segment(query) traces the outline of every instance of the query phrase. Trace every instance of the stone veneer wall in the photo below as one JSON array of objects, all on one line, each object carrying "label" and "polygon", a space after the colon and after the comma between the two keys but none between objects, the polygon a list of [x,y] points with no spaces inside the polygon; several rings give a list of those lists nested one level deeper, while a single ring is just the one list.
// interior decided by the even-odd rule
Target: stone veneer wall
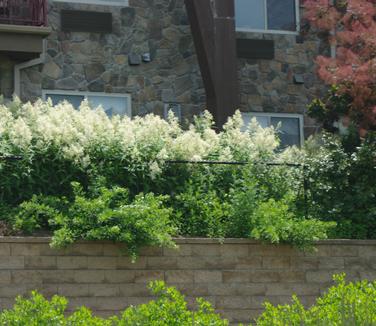
[{"label": "stone veneer wall", "polygon": [[[239,59],[238,64],[239,74],[241,110],[246,112],[250,111],[259,112],[298,113],[304,115],[304,132],[306,137],[318,131],[320,127],[317,122],[306,115],[307,109],[307,105],[315,98],[320,97],[325,94],[326,88],[316,75],[316,71],[315,58],[320,54],[328,55],[328,46],[324,38],[320,39],[311,33],[307,33],[301,38],[302,42],[297,42],[297,35],[291,34],[266,34],[237,32],[238,38],[253,39],[260,39],[273,40],[275,49],[275,60],[257,60]],[[304,83],[300,84],[295,83],[294,78],[296,75],[303,79]]]},{"label": "stone veneer wall", "polygon": [[[163,103],[172,102],[181,103],[183,118],[189,118],[205,108],[205,93],[183,0],[130,0],[128,8],[56,2],[49,0],[49,23],[53,30],[47,41],[46,64],[22,70],[22,98],[28,100],[40,97],[42,89],[74,90],[100,92],[128,93],[132,95],[132,105],[133,115],[142,115],[152,112],[163,115]],[[306,35],[302,44],[296,42],[296,35],[270,34],[238,33],[238,37],[274,39],[276,56],[274,60],[255,60],[239,59],[238,64],[240,84],[240,110],[247,111],[305,113],[307,102],[322,93],[322,85],[315,76],[314,58],[326,48],[324,43],[312,35]],[[62,32],[60,26],[60,13],[62,9],[86,10],[111,12],[113,16],[113,34]],[[151,63],[143,63],[139,66],[128,66],[128,55],[132,53],[141,54],[149,51],[153,59]],[[316,122],[306,118],[305,124],[307,136],[317,130]],[[294,74],[301,74],[304,79],[304,85],[294,85]]]},{"label": "stone veneer wall", "polygon": [[273,303],[288,303],[293,293],[297,294],[306,305],[312,304],[317,296],[332,284],[331,278],[334,273],[346,272],[350,280],[366,279],[374,280],[376,276],[376,241],[324,241],[317,244],[318,251],[314,253],[303,253],[286,246],[263,245],[257,242],[248,240],[227,240],[222,244],[215,240],[205,239],[177,239],[180,250],[153,248],[145,248],[136,262],[132,264],[129,257],[119,254],[119,246],[111,243],[85,242],[74,245],[64,250],[53,250],[48,246],[49,238],[0,238],[0,309],[11,307],[16,296],[37,289],[48,296],[55,294],[66,296],[70,301],[70,310],[78,306],[85,305],[94,310],[97,314],[106,316],[118,313],[128,306],[146,302],[151,299],[146,285],[152,280],[164,280],[170,285],[174,285],[184,293],[191,303],[194,297],[201,296],[212,302],[218,311],[233,322],[248,322],[262,311],[262,305],[265,300],[269,300]]},{"label": "stone veneer wall", "polygon": [[[35,99],[41,96],[42,89],[70,90],[115,93],[129,93],[132,97],[132,115],[143,115],[152,112],[163,116],[163,104],[170,102],[182,103],[182,118],[188,118],[200,112],[205,104],[205,94],[192,40],[191,33],[184,6],[184,0],[129,0],[129,7],[94,5],[66,2],[56,2],[49,0],[49,8],[48,15],[49,25],[53,30],[47,41],[46,64],[24,70],[21,77],[23,99]],[[113,32],[109,34],[70,32],[61,32],[60,12],[65,9],[111,12],[113,17]],[[134,66],[128,65],[128,56],[131,52],[136,54],[151,53],[152,62]]]}]

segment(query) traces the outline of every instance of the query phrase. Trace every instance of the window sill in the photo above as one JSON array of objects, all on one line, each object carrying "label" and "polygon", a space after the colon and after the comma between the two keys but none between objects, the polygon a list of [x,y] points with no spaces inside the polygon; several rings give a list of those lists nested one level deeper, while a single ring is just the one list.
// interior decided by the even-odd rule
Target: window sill
[{"label": "window sill", "polygon": [[291,35],[296,36],[300,34],[299,31],[291,31],[273,30],[266,30],[252,29],[240,28],[236,28],[236,31],[237,35],[244,34],[242,33],[249,34],[268,34],[287,35]]},{"label": "window sill", "polygon": [[94,5],[109,6],[124,7],[128,7],[129,5],[129,0],[125,0],[121,2],[117,1],[108,1],[104,2],[100,0],[52,0],[55,2],[71,3],[80,4]]}]

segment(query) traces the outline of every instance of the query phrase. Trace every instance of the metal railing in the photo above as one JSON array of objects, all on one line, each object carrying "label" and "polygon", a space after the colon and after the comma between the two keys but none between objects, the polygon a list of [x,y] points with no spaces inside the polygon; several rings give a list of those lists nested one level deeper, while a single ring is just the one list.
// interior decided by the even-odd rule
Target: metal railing
[{"label": "metal railing", "polygon": [[0,24],[18,25],[37,26],[47,26],[47,0],[0,0]]},{"label": "metal railing", "polygon": [[7,155],[0,155],[0,161],[17,161],[22,160],[22,157],[21,156]]}]

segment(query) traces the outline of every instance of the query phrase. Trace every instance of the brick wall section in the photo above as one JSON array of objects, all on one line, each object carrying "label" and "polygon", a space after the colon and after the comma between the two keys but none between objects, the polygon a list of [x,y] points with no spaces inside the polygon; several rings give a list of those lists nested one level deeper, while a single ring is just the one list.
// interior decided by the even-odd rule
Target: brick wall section
[{"label": "brick wall section", "polygon": [[66,296],[70,302],[69,310],[84,305],[94,310],[97,314],[106,316],[118,313],[128,306],[150,301],[147,284],[151,280],[164,280],[170,285],[174,285],[184,293],[191,303],[196,296],[204,297],[213,303],[218,311],[233,322],[248,322],[262,311],[262,304],[266,299],[275,304],[289,303],[292,293],[297,294],[306,305],[311,304],[319,294],[326,290],[332,283],[331,278],[332,274],[346,271],[350,280],[365,279],[374,280],[376,276],[376,241],[349,241],[345,240],[318,242],[316,253],[303,253],[286,246],[270,246],[247,240],[226,240],[223,245],[214,240],[204,239],[178,239],[179,250],[152,248],[144,248],[136,263],[132,264],[129,257],[119,254],[119,246],[109,243],[80,243],[63,250],[54,250],[49,247],[49,238],[0,238],[0,307],[4,309],[13,306],[15,296],[36,289],[48,296],[55,294]]}]

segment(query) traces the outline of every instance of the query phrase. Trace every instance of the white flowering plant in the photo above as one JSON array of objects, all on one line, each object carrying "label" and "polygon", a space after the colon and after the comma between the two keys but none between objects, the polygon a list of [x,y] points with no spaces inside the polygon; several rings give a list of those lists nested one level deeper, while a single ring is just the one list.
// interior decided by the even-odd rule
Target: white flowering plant
[{"label": "white flowering plant", "polygon": [[[295,163],[305,157],[300,149],[292,148],[280,151],[276,129],[259,127],[255,119],[244,132],[242,118],[239,112],[229,119],[220,132],[214,131],[212,116],[206,111],[186,129],[182,128],[172,114],[165,120],[155,115],[132,118],[116,116],[109,118],[101,108],[93,109],[84,101],[77,111],[67,101],[53,106],[50,100],[24,104],[15,99],[12,103],[0,106],[0,156],[21,156],[19,161],[0,161],[0,201],[3,206],[16,206],[22,203],[14,217],[8,218],[15,229],[31,233],[39,229],[47,229],[54,232],[53,243],[58,246],[66,245],[80,239],[107,239],[127,243],[134,252],[142,244],[171,245],[171,237],[175,235],[217,237],[252,237],[252,229],[262,228],[254,215],[259,206],[271,200],[289,210],[285,215],[297,225],[294,232],[299,232],[299,223],[304,221],[302,208],[302,169],[285,166],[271,166],[266,163]],[[111,193],[118,188],[129,194],[129,198],[113,207],[103,207],[103,193]],[[313,221],[312,233],[302,240],[311,242],[316,236],[325,237],[326,227],[320,224],[316,233],[314,229],[317,223]],[[221,161],[246,163],[245,165],[195,164],[201,161]],[[298,236],[294,234],[282,237],[277,235],[272,238],[291,243]],[[83,195],[78,197],[71,184],[81,184]],[[268,240],[270,235],[267,231],[259,233],[258,238]],[[135,225],[139,225],[140,221],[147,221],[136,233]],[[77,208],[88,207],[90,213]],[[186,160],[189,164],[175,164]],[[286,202],[286,195],[293,199]],[[271,222],[266,216],[263,221]],[[273,232],[285,232],[281,229]]]},{"label": "white flowering plant", "polygon": [[[12,103],[0,106],[0,155],[19,155],[23,159],[19,162],[1,162],[0,171],[1,197],[6,200],[17,201],[30,198],[34,193],[56,194],[69,193],[71,181],[78,181],[85,186],[98,177],[104,177],[109,184],[116,184],[128,187],[135,194],[144,190],[152,190],[170,187],[169,177],[190,174],[190,166],[171,166],[165,162],[172,160],[186,160],[190,161],[211,160],[240,161],[253,162],[263,160],[277,161],[281,155],[275,151],[279,144],[274,128],[262,128],[254,121],[249,127],[247,132],[241,132],[242,120],[239,111],[228,121],[222,132],[215,132],[212,127],[212,116],[207,111],[186,130],[182,129],[172,115],[166,120],[154,115],[131,118],[117,116],[110,118],[100,109],[92,110],[87,102],[83,102],[79,110],[74,109],[67,101],[54,106],[50,101],[38,101],[34,104],[28,103],[24,104],[16,99]],[[175,182],[181,184],[181,180]]]}]

